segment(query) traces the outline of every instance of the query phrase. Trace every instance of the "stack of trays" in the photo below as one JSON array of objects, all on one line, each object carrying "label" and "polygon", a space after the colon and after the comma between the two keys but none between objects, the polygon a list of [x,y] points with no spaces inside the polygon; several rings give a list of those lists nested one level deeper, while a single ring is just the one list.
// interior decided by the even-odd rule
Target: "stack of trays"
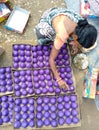
[{"label": "stack of trays", "polygon": [[[58,56],[55,61],[56,61],[56,65],[61,78],[68,84],[70,90],[66,90],[62,88],[60,88],[50,68],[49,62],[49,58],[52,46],[52,44],[42,46],[36,45],[38,46],[34,46],[29,44],[25,44],[21,43],[23,44],[14,44],[13,47],[12,58],[13,60],[12,67],[10,67],[0,68],[0,91],[1,95],[0,99],[4,96],[8,96],[8,94],[13,97],[13,101],[14,105],[12,110],[13,112],[12,116],[7,110],[11,108],[8,101],[9,97],[6,101],[9,107],[10,108],[7,108],[5,104],[0,100],[1,110],[0,116],[1,116],[0,124],[2,125],[4,120],[4,124],[11,121],[15,129],[24,128],[45,129],[58,128],[77,127],[81,125],[80,116],[79,105],[77,95],[76,93],[75,82],[70,62],[71,61],[68,48],[67,49],[67,45],[64,45],[60,51]],[[1,114],[4,113],[2,108],[7,109],[5,114]],[[6,114],[7,118],[9,119],[5,119]]]}]

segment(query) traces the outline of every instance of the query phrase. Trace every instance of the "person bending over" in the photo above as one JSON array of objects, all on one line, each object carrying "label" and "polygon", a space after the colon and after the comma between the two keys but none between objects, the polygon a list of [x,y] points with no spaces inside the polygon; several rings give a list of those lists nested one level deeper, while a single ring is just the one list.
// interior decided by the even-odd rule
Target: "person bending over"
[{"label": "person bending over", "polygon": [[96,28],[92,25],[88,23],[87,19],[86,19],[82,17],[78,14],[65,8],[52,8],[44,12],[39,22],[35,27],[35,30],[38,41],[38,44],[41,45],[47,44],[52,41],[53,42],[53,46],[51,51],[49,60],[50,66],[55,77],[56,77],[56,81],[57,81],[60,87],[68,89],[68,87],[65,81],[62,79],[61,78],[55,64],[55,60],[58,55],[59,51],[64,44],[67,44],[71,46],[71,54],[75,54],[80,50],[84,51],[89,51],[93,49],[96,46],[97,32]]}]

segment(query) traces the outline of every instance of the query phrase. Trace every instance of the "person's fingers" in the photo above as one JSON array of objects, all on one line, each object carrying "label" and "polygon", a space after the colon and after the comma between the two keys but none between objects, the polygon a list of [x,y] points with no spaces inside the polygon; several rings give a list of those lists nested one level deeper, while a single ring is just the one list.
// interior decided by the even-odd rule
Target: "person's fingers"
[{"label": "person's fingers", "polygon": [[66,86],[65,84],[61,84],[60,86],[63,90],[64,88],[65,90]]},{"label": "person's fingers", "polygon": [[69,88],[67,84],[65,82],[62,86],[61,84],[61,88],[69,90]]},{"label": "person's fingers", "polygon": [[69,88],[67,84],[67,83],[62,80],[59,82],[59,85],[61,88],[69,90]]},{"label": "person's fingers", "polygon": [[69,86],[65,83],[65,87],[68,91],[69,90]]},{"label": "person's fingers", "polygon": [[71,55],[74,55],[74,50],[72,48],[71,53]]},{"label": "person's fingers", "polygon": [[69,89],[68,85],[67,84],[66,87],[68,91]]},{"label": "person's fingers", "polygon": [[63,87],[61,88],[65,89],[66,88],[65,84],[61,86]]}]

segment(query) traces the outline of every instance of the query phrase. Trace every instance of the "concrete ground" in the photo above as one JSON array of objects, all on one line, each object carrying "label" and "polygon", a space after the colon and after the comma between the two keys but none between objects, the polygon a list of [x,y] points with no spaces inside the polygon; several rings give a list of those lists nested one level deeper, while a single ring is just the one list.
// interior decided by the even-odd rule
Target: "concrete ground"
[{"label": "concrete ground", "polygon": [[[0,23],[0,45],[4,46],[5,52],[1,57],[0,55],[0,67],[5,66],[11,66],[12,64],[12,54],[11,52],[12,48],[12,44],[17,43],[24,43],[37,44],[36,37],[33,31],[34,26],[38,23],[40,17],[44,11],[45,10],[52,7],[66,7],[64,0],[13,0],[15,1],[10,0],[12,7],[15,5],[17,5],[30,11],[31,13],[31,15],[27,26],[25,30],[24,34],[20,34],[10,31],[6,30],[4,26],[6,22],[5,20],[3,23]],[[79,99],[81,114],[81,127],[75,128],[70,128],[70,130],[99,130],[99,111],[97,111],[94,100],[87,99],[83,99],[82,96],[83,87],[84,71],[81,71],[75,68],[72,63],[72,65],[76,81],[76,89]],[[13,130],[13,126],[8,126],[6,127],[0,127],[0,130]],[[69,130],[69,128],[66,129]]]}]

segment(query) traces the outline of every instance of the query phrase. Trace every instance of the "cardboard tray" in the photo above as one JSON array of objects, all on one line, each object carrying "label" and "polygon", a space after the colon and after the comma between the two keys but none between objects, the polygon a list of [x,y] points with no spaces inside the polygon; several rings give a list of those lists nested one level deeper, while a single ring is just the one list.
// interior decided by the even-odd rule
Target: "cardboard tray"
[{"label": "cardboard tray", "polygon": [[[63,125],[59,125],[58,123],[57,127],[52,127],[51,125],[47,126],[43,125],[40,129],[36,124],[36,129],[38,130],[42,129],[40,130],[45,130],[54,128],[57,129],[63,128],[67,128],[80,127],[81,125],[81,112],[79,107],[79,103],[77,94],[76,93],[74,94],[63,94],[59,95],[63,97],[67,95],[69,95],[67,96],[74,95],[77,97],[76,103],[78,104],[78,107],[75,109],[79,112],[77,116],[79,120],[80,121],[76,124],[72,123],[69,125],[65,123]],[[56,98],[56,102],[55,106],[56,104],[56,108],[57,110],[54,112],[58,115],[58,104],[58,100],[57,100],[59,96],[53,96],[54,97]],[[46,98],[47,96],[50,100],[50,97],[52,97],[52,96],[48,96],[47,94]],[[43,99],[45,96],[39,96]],[[56,119],[58,122],[58,117],[57,115]],[[63,108],[62,110],[64,111],[66,109]],[[37,97],[35,101],[37,100],[38,97]],[[63,118],[67,118],[66,117],[64,114],[65,117]],[[38,104],[34,105],[37,106],[37,105]],[[47,110],[50,111],[50,110],[51,109]],[[35,120],[37,121],[37,119]],[[63,104],[63,101],[62,102]],[[69,102],[70,102],[70,101],[69,100]],[[36,103],[37,102],[35,102],[35,103]],[[50,104],[50,103],[49,102],[49,104]],[[47,105],[48,105],[48,104],[47,103]],[[71,110],[71,107],[70,108]],[[43,111],[42,110],[42,112],[43,112]],[[36,113],[37,115],[37,112]],[[36,123],[37,123],[38,122],[36,122]]]},{"label": "cardboard tray", "polygon": [[11,14],[8,19],[6,25],[5,23],[5,28],[9,30],[11,30],[19,33],[23,33],[24,30],[29,18],[30,12],[17,6],[15,6]]},{"label": "cardboard tray", "polygon": [[[13,112],[14,106],[14,102],[13,102],[12,115],[12,117],[10,114],[9,118],[12,119],[12,122],[10,122],[10,121],[5,123],[3,122],[1,126],[0,124],[1,130],[3,126],[4,129],[4,127],[11,126],[13,125]],[[14,101],[14,96],[10,94],[5,96],[10,97],[12,97]],[[0,105],[2,105],[2,109],[0,111],[3,109],[4,109],[2,102],[1,101]],[[6,108],[9,110],[10,113],[11,108],[10,107]],[[8,104],[10,105],[12,102],[7,101]],[[0,96],[0,98],[1,98],[1,97]],[[3,103],[4,103],[4,102],[3,101]],[[0,118],[1,118],[1,117],[0,116]],[[3,120],[3,117],[2,118]]]},{"label": "cardboard tray", "polygon": [[[32,90],[34,90],[34,92],[31,94],[28,93],[28,94],[24,95],[21,92],[22,92],[22,89],[24,89],[22,88],[22,83],[26,84],[27,85],[26,91],[28,91],[28,89],[31,89],[31,88],[29,88],[29,87],[27,83],[29,83],[29,81],[26,80],[25,82],[22,82],[21,77],[24,77],[21,75],[21,77],[17,77],[20,81],[19,83],[15,83],[15,81],[14,81],[14,87],[13,88],[14,88],[14,96],[16,100],[16,98],[25,98],[25,97],[30,97],[33,96],[34,97],[35,96],[35,89],[34,89],[34,86],[32,86]],[[20,96],[16,96],[15,92],[16,92],[17,90],[15,90],[15,85],[19,85],[21,88],[20,88],[21,92],[19,91],[21,94]],[[16,70],[16,71],[13,71],[13,78],[15,78],[14,74],[15,72],[25,71],[26,72],[27,70]],[[31,71],[31,78],[32,78],[32,81],[31,82],[32,82],[32,85],[33,85],[33,74],[32,73],[34,72],[32,70],[30,70]],[[25,78],[28,76],[26,73]],[[29,70],[29,69],[28,69]]]},{"label": "cardboard tray", "polygon": [[[49,83],[51,80],[52,84],[53,84],[53,77],[51,69],[49,68],[45,69],[47,68],[43,68],[42,70],[45,72],[44,75],[44,80],[40,79],[40,77],[43,75],[39,74],[38,75],[38,76],[35,75],[33,74],[33,84],[35,92],[35,95],[38,96],[51,95],[55,95],[54,85],[53,85],[50,87],[50,85],[48,85],[48,81]],[[43,88],[44,87],[40,85],[42,81],[43,82],[46,84],[47,93],[46,91],[45,93],[43,92],[42,91],[44,89],[46,88]],[[47,76],[46,70],[48,69],[50,72],[50,78],[52,79],[49,80],[46,78]],[[38,82],[39,85],[39,88],[35,88],[35,82],[37,84]],[[38,95],[36,91],[38,90],[42,90],[41,91],[40,95],[39,93]],[[34,70],[33,71],[33,72],[36,71],[38,71],[38,74],[40,70],[41,69],[36,69]],[[53,88],[53,92],[49,91],[48,92],[49,88],[52,88]],[[35,80],[34,82],[34,80],[35,77],[37,77],[38,79],[37,83]]]},{"label": "cardboard tray", "polygon": [[[60,95],[60,94],[71,94],[76,92],[76,81],[75,81],[75,78],[73,73],[73,71],[71,67],[71,72],[68,73],[67,72],[61,73],[60,75],[63,80],[66,82],[66,81],[68,78],[66,78],[66,74],[71,74],[71,78],[70,78],[73,82],[70,86],[69,88],[70,88],[70,90],[67,90],[65,91],[65,89],[63,89],[63,88],[59,87],[59,85],[56,85],[57,82],[56,82],[56,80],[53,74],[53,82],[54,82],[53,84],[54,84],[55,93],[56,95]],[[59,69],[66,69],[67,67],[70,67],[70,66],[67,66],[67,67],[59,67],[59,68],[57,68],[58,71]],[[56,92],[56,89],[60,89],[60,92]],[[62,75],[65,75],[65,78],[62,78]],[[56,83],[55,82],[56,82]],[[55,83],[55,84],[54,83]]]},{"label": "cardboard tray", "polygon": [[[30,46],[32,45],[28,43],[24,44],[23,42],[20,42],[20,44],[14,44],[12,46],[12,70],[28,70],[26,69],[32,70],[33,67],[27,68],[29,67],[23,67],[25,68],[20,67],[19,62],[20,64],[19,60],[20,61],[19,59],[18,64],[19,65],[16,69],[14,66],[14,62],[15,64],[14,59],[13,53],[14,51],[14,46],[17,45],[19,48],[21,44],[22,45],[26,45],[24,46],[29,45]],[[19,52],[24,50],[19,49],[17,50],[18,56],[16,57],[20,58],[18,57],[22,57],[24,56],[21,56]],[[30,49],[31,54],[30,59],[31,57],[31,62],[29,62],[30,66],[32,63],[32,51]],[[25,66],[27,62],[25,60],[24,64],[25,62]],[[24,57],[26,57],[25,58],[29,56],[26,56],[26,53]],[[23,51],[26,52],[26,49]]]},{"label": "cardboard tray", "polygon": [[[10,67],[11,71],[11,73],[10,73],[12,77],[10,80],[12,81],[12,85],[11,85],[13,89],[10,93],[8,90],[5,92],[0,92],[0,97],[4,95],[14,94],[14,81],[13,77],[12,70],[10,66],[7,66]],[[0,83],[2,81],[7,81],[9,79],[7,78],[3,79],[5,80],[0,79]],[[6,69],[7,67],[0,67],[0,70],[2,68]],[[8,85],[8,84],[6,84],[5,86],[7,89]],[[4,75],[6,74],[1,74],[0,72],[0,75]],[[3,85],[0,85],[0,89],[2,86]]]},{"label": "cardboard tray", "polygon": [[[22,127],[22,126],[18,128],[15,128],[14,126],[15,120],[16,122],[15,115],[16,114],[15,109],[13,112],[13,129],[17,130],[21,129],[22,130],[28,129],[29,130],[36,130],[36,121],[35,124],[33,127],[28,126],[25,128]],[[34,115],[34,119],[32,120],[35,120],[35,114],[36,116],[35,107],[35,97],[31,96],[30,97],[26,96],[28,97],[24,97],[24,99],[28,99],[27,100],[31,98],[34,100],[34,104],[32,104],[34,107],[34,112],[33,110]],[[22,104],[19,106],[21,107],[21,111],[19,112],[21,115],[26,112],[22,112],[22,106],[25,106]],[[27,106],[29,108],[29,107],[30,103],[28,103],[24,105]],[[27,112],[29,115],[30,111],[28,108]],[[20,99],[22,101],[23,100],[20,96],[18,99]],[[20,121],[25,120],[24,118],[23,120],[22,116]],[[14,104],[14,108],[16,107],[16,104]],[[28,116],[27,121],[29,121],[29,117]],[[17,100],[17,98],[13,98],[16,100]]]},{"label": "cardboard tray", "polygon": [[[58,125],[58,128],[71,128],[75,127],[73,128],[77,127],[81,127],[81,113],[79,103],[78,97],[77,93],[73,93],[75,94],[63,94],[59,96],[63,96],[63,97],[67,95],[69,96],[74,95],[77,97],[76,104],[77,102],[78,106],[76,109],[78,112],[77,118],[79,119],[79,122],[75,124],[76,123],[71,123],[70,125],[68,124]],[[72,109],[71,106],[70,109]],[[70,102],[70,101],[69,100],[69,102]],[[66,117],[66,116],[65,115],[65,117]]]}]

